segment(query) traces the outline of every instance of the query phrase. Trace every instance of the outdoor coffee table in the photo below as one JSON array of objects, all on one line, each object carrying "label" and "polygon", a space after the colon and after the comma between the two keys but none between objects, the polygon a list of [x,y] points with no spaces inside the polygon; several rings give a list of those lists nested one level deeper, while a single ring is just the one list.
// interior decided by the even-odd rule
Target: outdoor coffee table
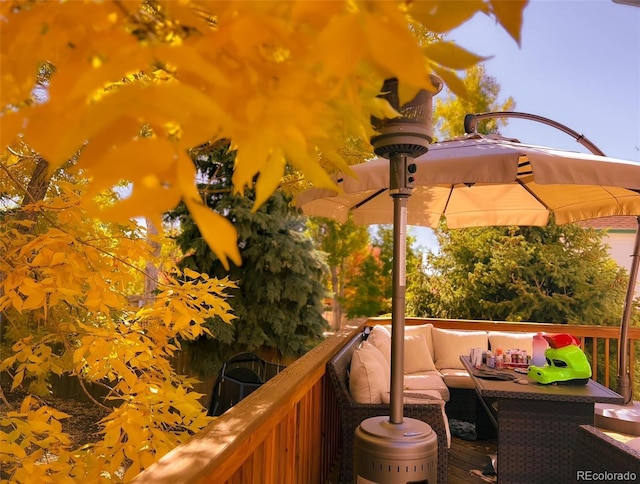
[{"label": "outdoor coffee table", "polygon": [[[498,444],[497,474],[499,483],[534,483],[571,482],[575,480],[573,465],[574,449],[578,436],[578,425],[594,425],[594,406],[595,402],[623,403],[622,396],[592,380],[585,385],[542,385],[522,374],[509,370],[500,370],[528,383],[522,384],[511,381],[477,378],[467,356],[461,356],[461,361],[471,376],[477,394],[497,426]],[[480,370],[491,370],[484,366]]]}]

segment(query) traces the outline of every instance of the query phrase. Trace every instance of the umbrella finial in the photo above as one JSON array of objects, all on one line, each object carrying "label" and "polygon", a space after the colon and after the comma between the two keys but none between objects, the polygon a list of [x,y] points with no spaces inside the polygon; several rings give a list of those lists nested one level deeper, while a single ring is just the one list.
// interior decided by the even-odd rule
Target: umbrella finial
[{"label": "umbrella finial", "polygon": [[387,159],[396,154],[402,154],[414,157],[420,156],[428,151],[428,145],[432,142],[433,136],[432,104],[433,96],[443,88],[443,81],[435,75],[431,75],[432,84],[438,89],[434,92],[421,89],[412,100],[400,106],[398,91],[398,79],[392,78],[384,81],[380,97],[385,98],[394,109],[401,113],[401,117],[389,119],[371,118],[372,125],[379,134],[371,138],[375,154]]}]

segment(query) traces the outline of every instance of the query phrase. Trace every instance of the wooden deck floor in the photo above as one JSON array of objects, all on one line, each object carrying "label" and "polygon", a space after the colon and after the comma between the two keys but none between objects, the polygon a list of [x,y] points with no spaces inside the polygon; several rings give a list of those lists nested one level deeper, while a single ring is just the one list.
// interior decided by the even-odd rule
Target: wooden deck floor
[{"label": "wooden deck floor", "polygon": [[483,471],[490,462],[490,455],[495,454],[497,449],[497,439],[487,440],[467,441],[452,436],[452,442],[449,451],[449,461],[448,476],[449,484],[476,483],[481,483],[486,482],[479,476],[474,476],[470,475],[470,471],[475,470]]}]

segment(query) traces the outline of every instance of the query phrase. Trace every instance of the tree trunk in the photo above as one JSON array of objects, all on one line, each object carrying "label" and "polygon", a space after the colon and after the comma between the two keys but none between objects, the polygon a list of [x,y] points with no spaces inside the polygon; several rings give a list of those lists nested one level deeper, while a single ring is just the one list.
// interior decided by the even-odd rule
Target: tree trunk
[{"label": "tree trunk", "polygon": [[39,157],[21,203],[21,209],[18,214],[18,219],[25,220],[35,221],[37,215],[37,211],[28,210],[24,210],[24,206],[41,201],[45,198],[51,179],[48,172],[49,164],[47,161]]},{"label": "tree trunk", "polygon": [[[147,304],[154,298],[157,287],[158,277],[158,268],[153,261],[147,261],[145,269],[144,292],[141,301],[143,305]],[[153,254],[157,257],[160,253],[160,245],[152,236],[158,235],[158,230],[149,217],[145,219],[147,230],[147,241],[154,249]]]},{"label": "tree trunk", "polygon": [[340,292],[338,272],[338,268],[334,266],[330,267],[331,276],[331,280],[333,296],[332,301],[333,319],[334,329],[337,330],[341,329],[342,310],[339,298]]}]

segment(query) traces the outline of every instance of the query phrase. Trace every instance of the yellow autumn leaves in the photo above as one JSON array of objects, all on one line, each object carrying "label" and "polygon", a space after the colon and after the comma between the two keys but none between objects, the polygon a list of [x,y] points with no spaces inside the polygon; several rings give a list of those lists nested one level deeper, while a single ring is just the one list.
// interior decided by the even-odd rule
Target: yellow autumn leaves
[{"label": "yellow autumn leaves", "polygon": [[[180,272],[171,256],[156,253],[154,245],[134,224],[108,224],[88,217],[79,204],[81,182],[72,183],[55,178],[54,193],[45,199],[14,211],[5,211],[0,226],[0,310],[2,314],[3,348],[0,370],[11,377],[13,390],[20,388],[34,395],[50,395],[50,375],[64,375],[76,379],[83,388],[91,383],[107,390],[104,397],[91,396],[95,405],[105,406],[105,417],[100,424],[102,437],[96,442],[75,449],[59,421],[68,417],[29,395],[19,409],[3,412],[0,422],[3,469],[11,482],[102,482],[111,479],[129,481],[139,472],[205,425],[209,420],[198,400],[202,395],[193,391],[194,379],[177,374],[171,363],[182,341],[190,341],[209,333],[204,321],[214,317],[228,323],[234,318],[227,300],[227,290],[235,286],[227,279],[219,279],[187,269]],[[148,263],[159,268],[154,280],[157,290],[144,294],[142,288],[145,280],[155,277],[145,271]],[[128,297],[134,293],[146,304],[140,306]],[[36,220],[20,219],[33,211],[37,212]]]},{"label": "yellow autumn leaves", "polygon": [[[410,27],[417,22],[431,32],[444,33],[480,12],[492,15],[517,41],[524,2],[474,1],[457,2],[439,1],[192,1],[182,0],[151,2],[23,2],[2,4],[1,75],[1,146],[5,147],[20,135],[56,169],[79,153],[75,167],[93,178],[92,194],[123,179],[133,184],[131,198],[115,205],[106,216],[118,219],[144,215],[158,221],[162,213],[184,199],[206,240],[222,261],[240,263],[234,227],[204,205],[196,189],[196,172],[185,150],[211,139],[228,138],[238,151],[233,181],[237,192],[254,185],[259,206],[279,187],[287,162],[317,186],[332,187],[331,180],[319,162],[320,155],[341,170],[348,167],[340,152],[346,138],[356,136],[366,139],[371,135],[370,115],[391,115],[389,107],[376,97],[385,77],[399,77],[402,102],[411,98],[419,88],[431,89],[429,73],[438,73],[455,92],[463,89],[454,71],[476,64],[481,58],[444,40],[421,46]],[[31,101],[36,76],[45,61],[56,69],[43,86],[40,101]],[[141,137],[141,128],[152,134]]]}]

